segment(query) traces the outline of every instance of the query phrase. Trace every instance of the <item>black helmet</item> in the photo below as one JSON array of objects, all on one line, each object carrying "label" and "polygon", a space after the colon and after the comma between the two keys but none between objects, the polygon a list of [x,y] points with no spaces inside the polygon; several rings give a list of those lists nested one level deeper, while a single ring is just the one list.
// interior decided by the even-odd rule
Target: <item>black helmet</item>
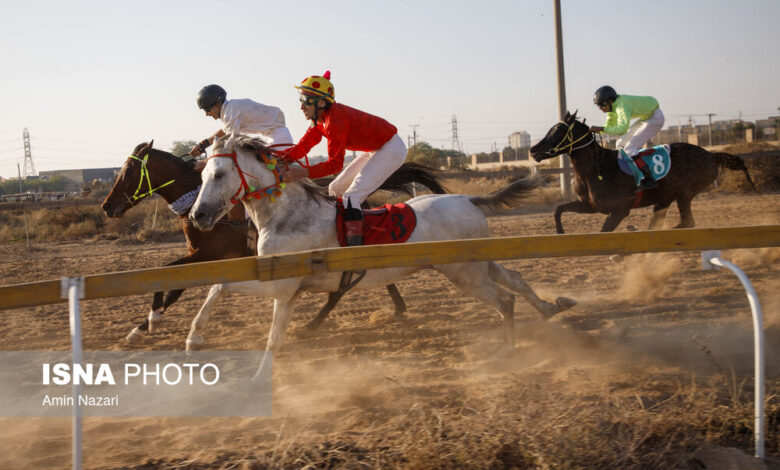
[{"label": "black helmet", "polygon": [[200,109],[207,111],[217,104],[225,101],[226,97],[226,91],[218,85],[214,84],[204,87],[198,92],[197,103]]},{"label": "black helmet", "polygon": [[602,86],[596,90],[593,100],[596,105],[600,106],[606,103],[607,101],[617,99],[618,95],[614,88],[610,86]]}]

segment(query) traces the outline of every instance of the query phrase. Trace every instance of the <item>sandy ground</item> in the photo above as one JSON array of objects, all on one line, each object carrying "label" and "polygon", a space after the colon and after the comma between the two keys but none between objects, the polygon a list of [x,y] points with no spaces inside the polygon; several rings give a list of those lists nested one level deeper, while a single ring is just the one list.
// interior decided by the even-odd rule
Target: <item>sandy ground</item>
[{"label": "sandy ground", "polygon": [[[500,402],[512,391],[531,384],[543,390],[576,394],[599,393],[631,394],[635,383],[665,388],[664,379],[713,374],[716,367],[733,368],[737,376],[752,379],[752,325],[747,298],[736,277],[727,270],[702,271],[699,252],[630,256],[619,264],[602,257],[506,261],[504,265],[520,271],[542,297],[569,296],[580,304],[546,322],[521,299],[516,300],[516,352],[508,357],[495,358],[501,344],[501,320],[497,313],[475,299],[462,296],[441,274],[425,270],[397,284],[410,309],[404,319],[393,318],[391,300],[383,290],[349,294],[318,333],[307,333],[301,328],[324,300],[324,295],[305,295],[299,303],[285,347],[275,360],[273,418],[185,418],[85,419],[85,468],[155,467],[155,462],[215,462],[227,455],[239,456],[358,436],[399,425],[415,408],[468,409],[471,402]],[[127,244],[115,240],[35,246],[31,254],[21,244],[0,246],[0,285],[155,266],[179,257],[185,251],[182,243]],[[205,297],[207,287],[189,289],[177,305],[171,308],[161,329],[150,334],[141,345],[127,345],[121,340],[147,313],[151,298],[149,294],[82,303],[84,348],[96,350],[182,350],[190,322]],[[70,421],[66,419],[0,419],[0,468],[68,468],[70,463]],[[273,301],[235,295],[220,299],[203,348],[229,350],[264,349]],[[4,350],[69,349],[67,305],[60,304],[0,312],[0,348]],[[763,306],[768,335],[768,378],[780,377],[778,329],[780,322],[779,249],[727,250],[722,257],[739,264],[753,282]],[[693,201],[697,228],[780,223],[780,196],[707,193]],[[551,208],[489,219],[493,236],[555,233]],[[598,231],[604,216],[565,214],[564,225],[569,233]],[[650,209],[636,210],[617,230],[632,224],[644,228],[649,223]],[[667,215],[667,227],[678,221],[674,206]]]}]

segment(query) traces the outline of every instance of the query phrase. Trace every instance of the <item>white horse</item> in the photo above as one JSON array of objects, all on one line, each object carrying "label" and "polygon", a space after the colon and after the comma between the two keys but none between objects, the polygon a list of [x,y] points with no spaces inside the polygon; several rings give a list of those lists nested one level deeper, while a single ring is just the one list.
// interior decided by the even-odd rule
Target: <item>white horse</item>
[{"label": "white horse", "polygon": [[[339,246],[335,224],[337,202],[324,194],[322,189],[306,179],[284,185],[280,184],[279,173],[261,142],[244,136],[231,136],[218,142],[202,173],[202,189],[190,212],[190,218],[198,229],[209,230],[237,201],[242,200],[258,231],[257,255],[266,255]],[[408,242],[418,242],[489,237],[486,215],[498,208],[514,206],[540,184],[538,175],[533,168],[528,176],[487,197],[456,195],[426,195],[413,198],[407,202],[416,212],[417,225]],[[428,266],[442,273],[466,294],[477,298],[494,307],[503,317],[505,347],[514,348],[514,295],[500,286],[520,294],[546,318],[577,304],[573,300],[561,297],[553,304],[539,298],[519,273],[492,262],[440,264]],[[325,273],[316,275],[265,282],[253,281],[216,285],[211,288],[207,299],[192,323],[187,342],[188,350],[200,345],[212,305],[223,292],[237,292],[274,298],[272,323],[266,350],[276,352],[281,347],[297,300],[302,291],[333,292],[339,288],[341,273]],[[421,266],[368,270],[354,289],[371,289],[384,286],[423,268]]]}]

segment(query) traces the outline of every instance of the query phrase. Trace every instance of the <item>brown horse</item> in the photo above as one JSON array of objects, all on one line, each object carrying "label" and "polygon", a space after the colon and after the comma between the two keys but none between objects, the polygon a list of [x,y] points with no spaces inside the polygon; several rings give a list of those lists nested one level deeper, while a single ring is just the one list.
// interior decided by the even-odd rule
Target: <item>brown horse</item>
[{"label": "brown horse", "polygon": [[579,213],[601,213],[609,215],[602,227],[601,232],[612,232],[634,207],[654,206],[649,229],[659,228],[671,203],[676,201],[682,221],[674,228],[689,228],[695,226],[690,204],[692,199],[715,182],[721,167],[743,171],[753,190],[757,191],[743,160],[736,156],[725,153],[713,153],[697,146],[685,143],[674,143],[670,145],[671,164],[667,175],[658,181],[658,187],[635,194],[636,185],[633,176],[622,173],[618,165],[618,151],[606,149],[597,143],[588,126],[576,119],[576,114],[567,113],[565,119],[553,126],[542,140],[530,149],[534,159],[539,162],[567,152],[570,156],[575,175],[574,189],[577,200],[557,206],[554,215],[557,233],[564,233],[560,214],[569,211]]},{"label": "brown horse", "polygon": [[[219,221],[211,231],[203,232],[196,229],[188,218],[190,208],[198,194],[201,182],[201,173],[194,168],[194,161],[185,160],[153,147],[153,142],[138,144],[122,168],[110,192],[100,206],[108,217],[121,218],[125,212],[145,198],[158,193],[178,216],[187,242],[188,254],[166,265],[167,266],[240,257],[253,255],[253,251],[248,247],[247,240],[248,221],[245,216],[243,205],[238,203],[226,217]],[[379,189],[411,193],[410,183],[419,183],[437,194],[446,192],[427,167],[411,163],[405,163]],[[185,289],[176,289],[165,293],[159,292],[154,293],[150,315],[125,338],[131,342],[139,340],[144,332],[151,331],[167,309],[179,299]],[[331,293],[328,300],[310,325],[315,329],[335,306],[342,294]],[[394,303],[396,315],[401,315],[407,308],[395,284],[389,284],[387,289]]]}]

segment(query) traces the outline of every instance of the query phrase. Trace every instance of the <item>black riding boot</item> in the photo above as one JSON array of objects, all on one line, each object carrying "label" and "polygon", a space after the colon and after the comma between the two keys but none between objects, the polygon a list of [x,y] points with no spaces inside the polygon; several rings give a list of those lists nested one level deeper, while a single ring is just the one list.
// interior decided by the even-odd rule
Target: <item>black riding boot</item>
[{"label": "black riding boot", "polygon": [[639,192],[655,188],[659,185],[654,178],[648,166],[646,165],[641,166],[637,165],[642,172],[644,176],[640,181],[635,192]]},{"label": "black riding boot", "polygon": [[363,214],[361,208],[353,208],[350,201],[348,199],[345,215],[346,241],[347,246],[360,246],[364,244],[363,229]]}]

